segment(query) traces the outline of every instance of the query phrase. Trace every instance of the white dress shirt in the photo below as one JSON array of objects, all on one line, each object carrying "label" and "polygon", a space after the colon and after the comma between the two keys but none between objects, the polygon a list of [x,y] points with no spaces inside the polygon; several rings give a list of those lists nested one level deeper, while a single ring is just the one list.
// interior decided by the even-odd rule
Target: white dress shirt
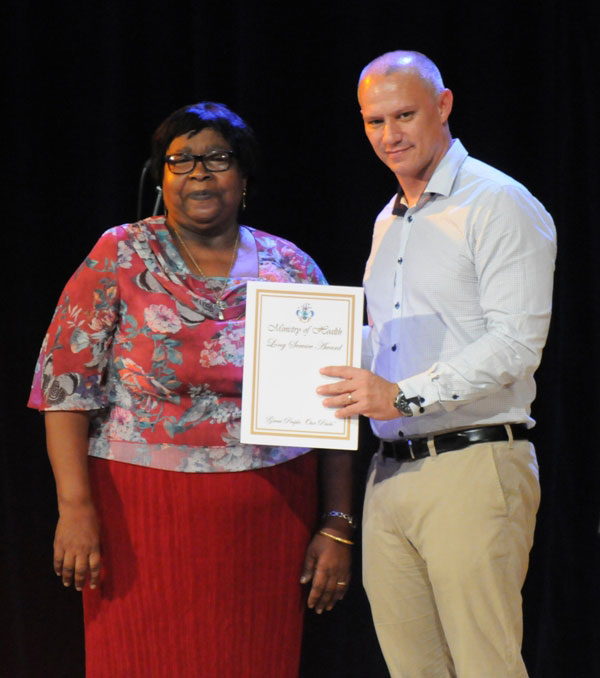
[{"label": "white dress shirt", "polygon": [[553,220],[541,204],[518,182],[499,171],[469,156],[459,140],[455,140],[435,171],[417,205],[409,208],[395,196],[377,217],[372,247],[364,278],[371,327],[363,355],[363,366],[398,384],[407,398],[421,398],[420,406],[412,405],[414,416],[371,422],[377,436],[387,440],[495,423],[525,423],[531,428],[530,406],[535,396],[534,372],[538,366],[550,323],[556,236]]}]

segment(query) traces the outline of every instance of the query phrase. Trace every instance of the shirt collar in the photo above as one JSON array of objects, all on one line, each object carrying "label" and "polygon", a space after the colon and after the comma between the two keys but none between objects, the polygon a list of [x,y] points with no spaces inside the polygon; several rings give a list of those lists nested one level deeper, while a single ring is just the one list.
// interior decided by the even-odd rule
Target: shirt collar
[{"label": "shirt collar", "polygon": [[[450,195],[457,174],[462,164],[468,155],[466,150],[459,139],[454,139],[448,150],[434,171],[424,191],[424,194],[438,194],[446,196]],[[397,195],[392,212],[396,216],[403,216],[407,209],[406,203],[402,201],[404,195],[402,189],[399,184]]]}]

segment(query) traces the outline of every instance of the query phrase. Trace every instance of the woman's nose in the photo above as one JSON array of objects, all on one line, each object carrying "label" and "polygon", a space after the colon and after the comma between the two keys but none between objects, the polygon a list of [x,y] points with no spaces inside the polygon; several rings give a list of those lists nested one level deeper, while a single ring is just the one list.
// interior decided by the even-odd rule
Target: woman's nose
[{"label": "woman's nose", "polygon": [[191,179],[201,180],[207,178],[211,175],[211,172],[206,169],[203,164],[199,159],[195,165],[195,166],[192,170],[188,175]]}]

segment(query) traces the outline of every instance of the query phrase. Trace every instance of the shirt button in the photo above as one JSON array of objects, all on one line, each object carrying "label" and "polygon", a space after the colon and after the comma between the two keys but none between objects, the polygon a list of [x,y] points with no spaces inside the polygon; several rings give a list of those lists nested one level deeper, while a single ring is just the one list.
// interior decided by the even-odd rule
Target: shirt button
[{"label": "shirt button", "polygon": [[395,344],[393,345],[392,345],[391,349],[392,351],[396,351],[397,349],[397,345]]},{"label": "shirt button", "polygon": [[394,305],[395,309],[399,309],[400,307],[400,302],[396,302]]},{"label": "shirt button", "polygon": [[413,216],[412,215],[408,217],[409,224],[410,222],[411,224],[413,220]]},{"label": "shirt button", "polygon": [[455,400],[459,398],[459,395],[455,394],[454,395],[453,393],[452,398]]},{"label": "shirt button", "polygon": [[399,264],[402,264],[403,262],[403,258],[401,257],[399,258],[397,259],[399,260],[397,260]]}]

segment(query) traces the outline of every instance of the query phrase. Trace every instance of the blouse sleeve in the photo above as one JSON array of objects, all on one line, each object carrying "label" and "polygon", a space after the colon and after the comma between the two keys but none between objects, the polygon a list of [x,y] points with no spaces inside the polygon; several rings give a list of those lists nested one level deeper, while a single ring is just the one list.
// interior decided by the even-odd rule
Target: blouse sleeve
[{"label": "blouse sleeve", "polygon": [[327,284],[327,280],[319,267],[313,259],[308,255],[306,255],[307,259],[307,275],[309,283],[320,284]]},{"label": "blouse sleeve", "polygon": [[[286,239],[260,231],[254,230],[254,234],[259,246],[259,253],[261,275],[264,279],[280,282],[286,281],[299,283],[320,284],[327,284],[325,277],[317,264],[308,254]],[[286,280],[282,279],[281,272],[284,272]]]},{"label": "blouse sleeve", "polygon": [[106,394],[103,388],[108,353],[118,321],[120,300],[117,280],[119,244],[118,239],[118,229],[112,229],[104,234],[68,282],[60,298],[42,347],[36,367],[28,406],[41,410],[95,410],[106,406]]}]

